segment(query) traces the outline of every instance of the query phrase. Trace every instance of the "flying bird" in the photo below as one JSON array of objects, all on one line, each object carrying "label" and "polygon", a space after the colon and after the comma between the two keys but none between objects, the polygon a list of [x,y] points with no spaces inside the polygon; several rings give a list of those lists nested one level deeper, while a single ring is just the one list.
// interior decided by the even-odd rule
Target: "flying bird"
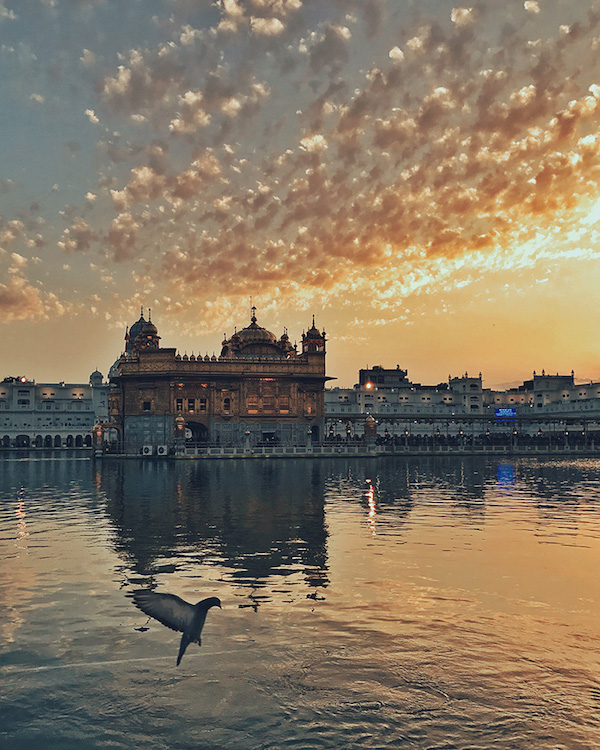
[{"label": "flying bird", "polygon": [[196,642],[201,646],[201,634],[208,610],[215,605],[221,608],[221,603],[218,597],[210,597],[202,600],[195,604],[190,604],[174,594],[164,594],[144,590],[134,592],[133,599],[136,606],[146,614],[172,629],[183,633],[177,659],[178,666],[187,647],[191,642]]}]

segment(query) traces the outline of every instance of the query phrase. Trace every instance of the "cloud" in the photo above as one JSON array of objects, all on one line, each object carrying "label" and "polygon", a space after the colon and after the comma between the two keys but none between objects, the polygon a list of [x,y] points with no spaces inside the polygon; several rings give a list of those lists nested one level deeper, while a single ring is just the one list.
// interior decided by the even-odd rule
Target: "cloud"
[{"label": "cloud", "polygon": [[279,36],[284,30],[284,25],[279,18],[257,18],[251,17],[250,22],[251,28],[254,33],[258,35],[271,36]]},{"label": "cloud", "polygon": [[85,252],[89,250],[93,242],[96,238],[96,234],[90,225],[80,218],[75,221],[72,226],[64,230],[61,240],[58,241],[58,247],[66,253]]},{"label": "cloud", "polygon": [[17,320],[22,320],[33,318],[47,317],[47,310],[39,290],[28,284],[25,279],[17,275],[13,275],[6,284],[0,283],[0,317],[5,323]]},{"label": "cloud", "polygon": [[0,24],[4,21],[12,21],[17,19],[17,16],[14,11],[6,7],[4,0],[0,0]]},{"label": "cloud", "polygon": [[72,305],[61,302],[56,295],[50,292],[45,293],[28,281],[24,274],[28,259],[17,253],[11,253],[11,264],[8,269],[8,278],[5,284],[0,282],[0,321],[4,323],[15,321],[31,319],[47,319],[65,314],[68,310],[72,309]]},{"label": "cloud", "polygon": [[314,44],[309,49],[309,60],[310,68],[313,73],[318,73],[323,67],[340,67],[348,58],[348,43],[351,37],[351,31],[345,26],[329,24]]},{"label": "cloud", "polygon": [[451,21],[458,27],[470,25],[474,20],[473,12],[473,8],[453,8],[451,12]]},{"label": "cloud", "polygon": [[[111,274],[119,291],[151,282],[170,299],[243,296],[252,286],[285,304],[319,297],[345,300],[344,284],[356,295],[370,293],[379,305],[400,305],[403,295],[420,295],[450,279],[466,285],[501,247],[516,247],[555,226],[567,227],[579,204],[600,188],[598,131],[600,49],[596,16],[562,9],[537,13],[533,3],[511,0],[508,6],[418,4],[409,15],[404,4],[352,0],[315,6],[295,0],[223,0],[211,9],[213,26],[203,28],[183,1],[172,15],[158,13],[153,22],[155,44],[121,51],[114,64],[85,50],[76,52],[78,74],[89,81],[91,68],[98,80],[78,102],[97,132],[97,179],[82,186],[80,207],[66,210],[68,229],[43,229],[43,235],[66,253],[104,252],[106,263],[119,262],[120,274]],[[26,243],[40,233],[20,217],[21,224],[0,224],[5,246],[25,256]],[[471,266],[472,276],[461,277],[460,262]]]},{"label": "cloud", "polygon": [[108,234],[108,242],[113,258],[117,262],[121,262],[136,256],[137,252],[136,243],[138,233],[140,226],[129,211],[122,211],[111,223]]}]

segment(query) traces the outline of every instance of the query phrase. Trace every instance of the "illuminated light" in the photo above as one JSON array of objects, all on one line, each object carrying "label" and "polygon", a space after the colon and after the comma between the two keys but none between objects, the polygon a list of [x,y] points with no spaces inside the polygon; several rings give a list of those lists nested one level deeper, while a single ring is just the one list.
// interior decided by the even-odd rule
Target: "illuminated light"
[{"label": "illuminated light", "polygon": [[365,494],[369,510],[368,521],[372,537],[376,535],[376,520],[377,510],[375,492],[374,486],[367,480],[369,484],[368,488]]},{"label": "illuminated light", "polygon": [[370,390],[371,389],[373,388],[373,384],[372,382],[368,382],[365,384],[365,388]]},{"label": "illuminated light", "polygon": [[20,378],[20,382],[25,383],[26,381],[26,377],[23,376]]}]

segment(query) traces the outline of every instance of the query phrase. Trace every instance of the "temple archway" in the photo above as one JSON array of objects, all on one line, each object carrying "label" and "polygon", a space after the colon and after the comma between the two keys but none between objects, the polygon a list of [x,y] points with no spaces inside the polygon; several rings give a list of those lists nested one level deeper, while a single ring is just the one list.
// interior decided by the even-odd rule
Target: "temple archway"
[{"label": "temple archway", "polygon": [[[209,436],[208,428],[202,423],[198,422],[188,421],[185,426],[186,428],[186,441],[192,443],[204,443],[208,442]],[[187,429],[192,434],[188,437]]]}]

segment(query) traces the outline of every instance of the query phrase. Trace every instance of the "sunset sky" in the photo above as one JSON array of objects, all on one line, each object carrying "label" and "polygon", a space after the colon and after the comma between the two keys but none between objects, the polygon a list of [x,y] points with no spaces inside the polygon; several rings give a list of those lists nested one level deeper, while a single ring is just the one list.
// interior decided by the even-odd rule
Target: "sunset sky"
[{"label": "sunset sky", "polygon": [[581,0],[480,0],[464,6],[439,0],[0,0],[0,377],[22,374],[37,380],[86,381],[94,367],[106,373],[123,348],[124,328],[149,306],[163,345],[194,353],[218,353],[222,336],[249,323],[250,295],[258,309],[258,322],[279,335],[285,325],[293,342],[315,320],[328,334],[328,371],[341,386],[355,383],[359,366],[400,364],[414,380],[435,384],[451,375],[482,372],[485,386],[501,386],[528,378],[534,369],[600,379],[598,308],[600,271],[600,2]]}]

